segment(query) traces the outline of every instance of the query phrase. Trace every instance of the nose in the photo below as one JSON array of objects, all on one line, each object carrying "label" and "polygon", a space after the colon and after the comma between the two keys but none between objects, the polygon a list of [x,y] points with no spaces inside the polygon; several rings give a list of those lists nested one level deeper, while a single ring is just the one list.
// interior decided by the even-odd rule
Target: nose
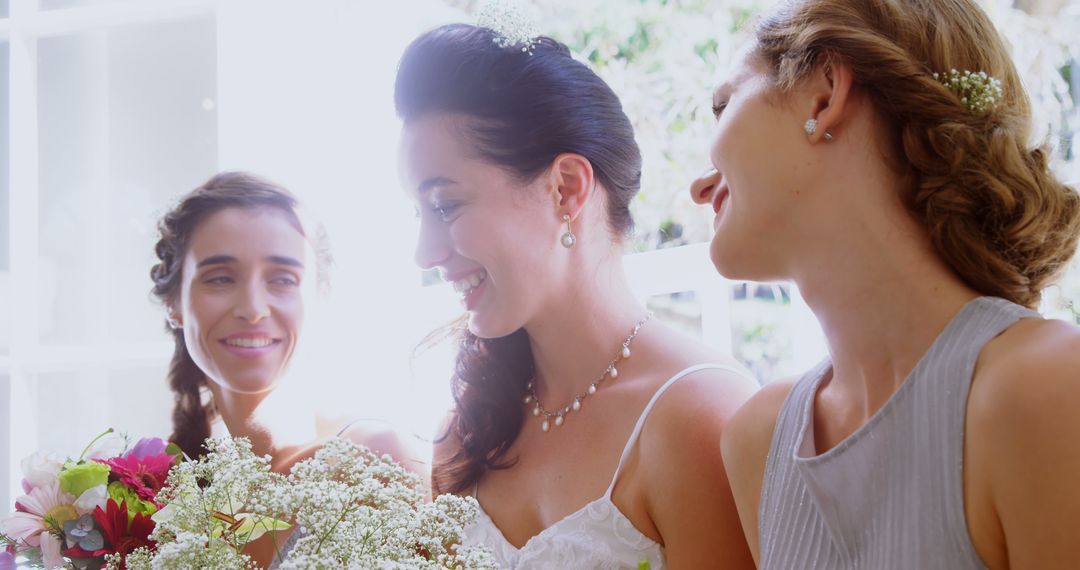
[{"label": "nose", "polygon": [[445,229],[445,224],[433,221],[424,220],[422,215],[419,234],[413,260],[421,268],[427,270],[439,265],[451,256],[450,237]]},{"label": "nose", "polygon": [[238,297],[235,304],[233,313],[235,317],[243,319],[254,325],[270,315],[270,307],[267,301],[267,293],[262,284],[253,280],[248,286],[239,288]]},{"label": "nose", "polygon": [[707,204],[711,203],[713,193],[720,180],[720,173],[714,168],[709,168],[704,174],[693,181],[690,186],[691,199],[698,204]]}]

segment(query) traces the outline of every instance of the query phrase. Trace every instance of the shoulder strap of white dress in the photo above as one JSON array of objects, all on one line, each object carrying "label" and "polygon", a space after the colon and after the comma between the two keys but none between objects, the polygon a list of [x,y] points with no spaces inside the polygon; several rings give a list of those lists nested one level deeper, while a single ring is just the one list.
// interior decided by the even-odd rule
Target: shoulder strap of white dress
[{"label": "shoulder strap of white dress", "polygon": [[609,498],[624,464],[639,437],[646,419],[659,398],[677,381],[695,372],[706,369],[725,370],[740,375],[746,375],[743,371],[730,366],[707,363],[702,363],[683,369],[668,380],[657,390],[649,401],[638,419],[621,455],[619,462],[605,496]]}]

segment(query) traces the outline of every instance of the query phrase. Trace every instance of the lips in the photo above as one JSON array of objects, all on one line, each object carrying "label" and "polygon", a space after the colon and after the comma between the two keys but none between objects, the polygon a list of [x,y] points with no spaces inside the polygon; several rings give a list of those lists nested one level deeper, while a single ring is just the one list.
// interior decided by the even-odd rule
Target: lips
[{"label": "lips", "polygon": [[281,339],[262,334],[253,335],[249,333],[232,335],[218,340],[219,343],[229,352],[235,355],[246,357],[258,357],[271,351],[282,343]]},{"label": "lips", "polygon": [[227,338],[222,340],[226,345],[243,348],[262,348],[270,345],[277,341],[274,339],[267,337],[236,337],[232,338]]},{"label": "lips", "polygon": [[451,274],[446,272],[441,273],[444,281],[450,284],[467,310],[473,310],[476,306],[480,297],[485,289],[488,279],[488,273],[484,268]]},{"label": "lips", "polygon": [[467,296],[475,289],[487,279],[487,272],[481,268],[480,270],[458,277],[447,280],[458,294],[463,297]]}]

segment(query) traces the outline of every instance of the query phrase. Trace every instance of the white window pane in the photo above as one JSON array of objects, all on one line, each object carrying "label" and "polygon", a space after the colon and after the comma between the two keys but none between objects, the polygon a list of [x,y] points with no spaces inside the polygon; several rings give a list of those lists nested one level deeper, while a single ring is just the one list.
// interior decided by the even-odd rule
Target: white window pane
[{"label": "white window pane", "polygon": [[[34,423],[37,439],[37,450],[52,451],[68,456],[77,457],[93,438],[110,427],[134,438],[147,437],[168,437],[170,432],[170,416],[172,400],[165,378],[166,369],[163,362],[161,367],[130,369],[58,372],[38,375],[35,379],[31,405],[35,411]],[[56,413],[58,404],[76,413]],[[13,457],[12,461],[20,461],[20,457]]]},{"label": "white window pane", "polygon": [[[0,273],[8,272],[10,260],[10,242],[8,218],[9,214],[9,135],[10,127],[8,118],[9,108],[9,43],[0,41],[0,228],[4,228],[0,233]],[[0,298],[7,298],[2,292],[0,288]],[[3,7],[6,15],[6,2]]]},{"label": "white window pane", "polygon": [[39,10],[52,10],[69,8],[88,7],[98,6],[108,4],[125,3],[134,3],[138,0],[39,0]]},{"label": "white window pane", "polygon": [[[9,134],[10,130],[9,117],[9,44],[3,41],[0,45],[0,323],[10,323],[9,306],[7,302],[10,297],[10,282],[9,273],[10,262],[9,185],[10,180],[9,171]],[[0,356],[9,352],[9,342],[10,327],[0,324]],[[3,1],[1,6],[2,16],[7,17],[7,2]]]},{"label": "white window pane", "polygon": [[163,338],[161,310],[148,299],[156,220],[176,196],[197,186],[216,171],[217,151],[215,22],[210,17],[129,27],[40,40],[39,48],[40,212],[40,340],[44,345],[142,341]]}]

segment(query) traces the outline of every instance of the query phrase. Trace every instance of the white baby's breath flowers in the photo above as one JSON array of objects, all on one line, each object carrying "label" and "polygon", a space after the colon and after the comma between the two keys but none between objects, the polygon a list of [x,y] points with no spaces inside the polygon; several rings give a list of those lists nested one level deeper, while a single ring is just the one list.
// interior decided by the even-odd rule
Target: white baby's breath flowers
[{"label": "white baby's breath flowers", "polygon": [[[248,439],[207,440],[208,455],[197,460],[184,462],[172,468],[163,489],[155,500],[166,505],[152,516],[156,526],[150,537],[158,544],[155,553],[142,548],[128,555],[125,566],[131,570],[165,570],[185,568],[254,568],[254,563],[240,551],[249,542],[269,531],[286,529],[288,525],[275,518],[266,498],[283,494],[287,488],[287,478],[270,470],[270,457],[254,455]],[[108,568],[120,568],[118,557],[113,558]]]},{"label": "white baby's breath flowers", "polygon": [[459,547],[465,527],[477,518],[480,509],[473,498],[444,495],[428,503],[419,477],[394,462],[390,456],[377,456],[365,448],[341,439],[332,439],[311,458],[295,464],[288,478],[271,472],[268,457],[256,457],[245,439],[210,440],[208,456],[176,467],[170,475],[168,487],[157,498],[167,504],[151,537],[159,543],[156,552],[140,550],[127,556],[127,568],[137,570],[187,568],[256,568],[253,562],[241,552],[242,546],[262,533],[289,527],[283,521],[294,521],[298,538],[278,567],[283,570],[338,568],[498,569],[488,549]]},{"label": "white baby's breath flowers", "polygon": [[976,72],[952,70],[942,74],[934,73],[933,77],[959,96],[961,102],[973,113],[980,114],[993,109],[1001,99],[1003,94],[1000,80],[988,75],[983,71]]},{"label": "white baby's breath flowers", "polygon": [[350,568],[498,568],[487,551],[455,550],[466,526],[478,516],[478,507],[474,499],[443,495],[431,503],[425,503],[422,485],[419,477],[401,467],[388,456],[379,457],[362,447],[341,439],[333,439],[311,458],[296,465],[289,477],[295,508],[291,514],[304,532],[279,568],[286,570],[333,567]]},{"label": "white baby's breath flowers", "polygon": [[491,30],[496,33],[495,41],[500,47],[518,49],[531,55],[533,47],[537,46],[539,33],[535,18],[519,0],[488,0],[482,4],[477,13],[476,20],[477,25]]}]

